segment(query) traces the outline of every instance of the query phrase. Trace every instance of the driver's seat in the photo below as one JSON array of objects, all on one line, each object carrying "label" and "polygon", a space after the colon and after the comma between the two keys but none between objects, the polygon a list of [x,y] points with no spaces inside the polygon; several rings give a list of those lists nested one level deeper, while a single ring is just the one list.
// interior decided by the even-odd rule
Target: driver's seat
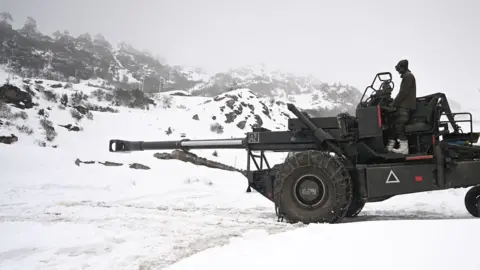
[{"label": "driver's seat", "polygon": [[416,105],[416,109],[411,116],[405,127],[405,132],[408,133],[424,132],[431,131],[434,127],[434,114],[436,106],[438,102],[438,98],[436,97],[431,99],[427,106],[424,103],[417,101]]}]

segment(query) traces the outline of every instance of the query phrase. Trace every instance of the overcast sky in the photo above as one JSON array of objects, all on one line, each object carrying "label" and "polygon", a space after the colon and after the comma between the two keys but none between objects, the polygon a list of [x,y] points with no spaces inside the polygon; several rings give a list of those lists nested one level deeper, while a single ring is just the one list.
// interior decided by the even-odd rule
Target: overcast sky
[{"label": "overcast sky", "polygon": [[[350,84],[362,89],[370,82],[376,72],[385,71],[396,72],[393,67],[401,58],[407,58],[416,77],[420,95],[441,91],[462,93],[466,100],[473,94],[479,96],[480,83],[480,0],[334,0],[237,0],[78,0],[0,0],[0,10],[9,12],[14,16],[14,27],[20,27],[28,15],[35,18],[41,31],[50,34],[57,30],[67,29],[74,36],[86,32],[101,33],[113,43],[123,40],[141,49],[147,49],[166,58],[170,64],[177,64],[202,67],[212,72],[246,64],[266,63],[270,67],[301,73],[312,73],[322,80],[330,82],[339,81]],[[400,79],[396,73],[394,78],[399,86]]]}]

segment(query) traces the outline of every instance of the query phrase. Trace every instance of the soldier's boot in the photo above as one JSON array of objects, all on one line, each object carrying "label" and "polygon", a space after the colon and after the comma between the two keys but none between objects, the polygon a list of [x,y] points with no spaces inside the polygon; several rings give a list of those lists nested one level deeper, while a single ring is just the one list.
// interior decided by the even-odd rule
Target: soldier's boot
[{"label": "soldier's boot", "polygon": [[389,140],[389,141],[386,148],[387,150],[387,151],[391,152],[394,148],[396,141],[397,140]]},{"label": "soldier's boot", "polygon": [[400,148],[396,149],[391,150],[396,153],[401,154],[408,155],[409,151],[408,140],[400,140],[399,143],[399,147]]}]

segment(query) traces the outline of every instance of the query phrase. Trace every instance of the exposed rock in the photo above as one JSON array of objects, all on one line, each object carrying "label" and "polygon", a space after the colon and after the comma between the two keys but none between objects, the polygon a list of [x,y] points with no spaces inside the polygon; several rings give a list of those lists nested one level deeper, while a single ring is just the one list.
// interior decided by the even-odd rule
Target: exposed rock
[{"label": "exposed rock", "polygon": [[[150,170],[151,168],[145,165],[138,163],[134,163],[129,165],[129,168],[135,169]],[[75,164],[78,166],[83,163],[84,164],[93,164],[98,163],[96,161],[83,161],[78,158],[75,160]],[[100,164],[104,165],[105,166],[121,166],[124,164],[113,162],[108,161],[104,162],[98,162]]]},{"label": "exposed rock", "polygon": [[197,120],[199,120],[199,118],[198,114],[195,114],[192,118],[192,119]]},{"label": "exposed rock", "polygon": [[[303,92],[318,93],[329,101],[339,102],[351,106],[351,101],[356,101],[361,92],[347,85],[336,84],[332,85],[325,84],[310,76],[297,76],[283,72],[258,72],[252,69],[242,67],[220,72],[204,78],[191,75],[207,75],[200,71],[187,71],[175,66],[171,66],[156,59],[149,54],[140,51],[125,43],[113,47],[103,36],[98,35],[93,38],[88,34],[76,37],[71,36],[67,33],[61,33],[60,36],[51,37],[38,32],[26,35],[24,31],[14,29],[10,27],[0,27],[0,35],[2,39],[0,46],[0,62],[6,63],[13,72],[23,77],[42,78],[51,80],[64,81],[49,86],[56,88],[70,88],[68,81],[72,83],[89,79],[95,76],[104,81],[95,86],[113,90],[118,87],[127,90],[133,90],[146,75],[149,79],[144,81],[144,90],[151,92],[157,92],[160,86],[162,92],[182,89],[186,91],[176,91],[170,95],[196,95],[212,97],[221,94],[215,100],[244,98],[249,99],[253,97],[247,91],[236,91],[241,88],[248,88],[254,93],[263,96],[272,94],[272,90],[283,90],[288,94],[294,95]],[[25,79],[25,83],[46,84],[40,80]],[[142,101],[138,106],[147,107]]]},{"label": "exposed rock", "polygon": [[8,84],[4,84],[4,85],[0,87],[0,100],[2,100],[6,102],[7,103],[13,104],[14,106],[22,109],[31,108],[34,106],[31,95],[27,92],[23,91],[19,88],[13,85]]},{"label": "exposed rock", "polygon": [[212,132],[216,132],[218,134],[223,134],[224,130],[224,128],[221,124],[217,123],[214,123],[210,125],[210,129]]},{"label": "exposed rock", "polygon": [[35,85],[34,89],[40,92],[41,92],[45,90],[45,87],[41,85]]},{"label": "exposed rock", "polygon": [[259,115],[254,115],[254,119],[255,117],[256,123],[251,127],[258,127],[256,128],[262,127],[263,123],[263,121]]},{"label": "exposed rock", "polygon": [[[239,97],[240,96],[235,95],[227,94],[225,94],[225,96],[230,98],[234,100],[234,101],[238,101]],[[241,94],[239,94],[240,95],[241,97]]]},{"label": "exposed rock", "polygon": [[13,134],[9,135],[11,136],[0,136],[0,143],[9,144],[11,144],[18,141],[18,137]]},{"label": "exposed rock", "polygon": [[107,106],[107,107],[92,104],[88,104],[86,105],[88,110],[91,111],[108,112],[114,113],[118,113],[118,110]]},{"label": "exposed rock", "polygon": [[241,121],[237,123],[237,127],[238,127],[243,130],[245,128],[246,122],[244,119],[243,121]]},{"label": "exposed rock", "polygon": [[225,115],[226,118],[225,123],[231,123],[236,119],[237,115],[236,116],[235,112],[231,112],[226,114]]},{"label": "exposed rock", "polygon": [[47,118],[49,117],[49,113],[47,112],[42,108],[43,109],[38,110],[38,115],[43,116]]},{"label": "exposed rock", "polygon": [[27,91],[31,96],[35,97],[36,95],[36,94],[32,89],[31,91],[30,85],[24,85],[24,87],[23,87],[25,91]]},{"label": "exposed rock", "polygon": [[77,125],[68,124],[66,125],[58,125],[65,128],[69,131],[79,131],[81,130],[80,127],[76,126]]},{"label": "exposed rock", "polygon": [[265,103],[261,102],[260,102],[262,105],[262,111],[265,115],[271,119],[270,112],[270,111]]},{"label": "exposed rock", "polygon": [[107,161],[103,162],[97,162],[100,164],[107,166],[120,166],[124,165],[122,163],[118,163]]},{"label": "exposed rock", "polygon": [[81,163],[88,164],[93,164],[96,162],[94,161],[81,161],[78,157],[75,161],[75,164],[78,166],[80,166]]},{"label": "exposed rock", "polygon": [[151,168],[145,165],[143,165],[138,163],[134,163],[130,165],[129,168],[136,169],[150,170]]},{"label": "exposed rock", "polygon": [[226,96],[215,96],[213,100],[216,101],[220,101],[226,98]]},{"label": "exposed rock", "polygon": [[46,90],[44,90],[43,93],[44,96],[47,101],[56,102],[57,102],[58,97],[57,96],[54,92]]},{"label": "exposed rock", "polygon": [[181,91],[178,92],[170,93],[170,95],[175,96],[189,96],[189,95],[183,92],[179,92]]},{"label": "exposed rock", "polygon": [[228,105],[226,106],[233,110],[233,105],[235,104],[235,100],[232,99],[227,101],[226,102],[225,104]]},{"label": "exposed rock", "polygon": [[78,105],[73,107],[74,108],[79,112],[84,115],[88,113],[88,108],[85,108],[87,107],[81,105]]}]

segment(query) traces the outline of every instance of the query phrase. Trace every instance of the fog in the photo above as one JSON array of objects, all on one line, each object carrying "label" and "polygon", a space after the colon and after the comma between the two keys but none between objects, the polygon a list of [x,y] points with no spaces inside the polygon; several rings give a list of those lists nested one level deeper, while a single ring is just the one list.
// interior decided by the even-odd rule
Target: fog
[{"label": "fog", "polygon": [[[85,32],[102,34],[113,43],[125,41],[140,49],[146,49],[165,58],[169,63],[203,68],[210,72],[220,71],[242,65],[264,63],[269,67],[301,74],[312,74],[324,81],[331,82],[340,81],[362,89],[370,83],[376,72],[385,71],[395,72],[394,67],[399,60],[405,58],[410,61],[410,68],[416,76],[419,95],[445,91],[464,106],[476,106],[475,101],[480,94],[480,1],[476,0],[410,0],[396,1],[374,0],[338,0],[334,1],[314,0],[287,1],[283,0],[202,0],[143,0],[139,1],[115,0],[84,0],[80,1],[50,0],[0,0],[0,10],[10,12],[14,18],[14,27],[21,27],[26,17],[31,16],[36,19],[40,31],[50,34],[57,30],[68,30],[74,36]],[[393,74],[398,86],[400,81],[398,74]]]}]

